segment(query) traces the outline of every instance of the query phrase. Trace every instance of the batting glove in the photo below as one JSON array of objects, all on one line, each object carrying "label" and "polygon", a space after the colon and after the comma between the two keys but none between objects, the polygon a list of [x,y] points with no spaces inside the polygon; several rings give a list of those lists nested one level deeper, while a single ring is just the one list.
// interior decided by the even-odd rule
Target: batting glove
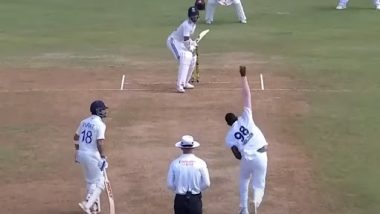
[{"label": "batting glove", "polygon": [[191,39],[190,45],[193,46],[197,47],[198,45],[198,43],[196,41],[192,40]]},{"label": "batting glove", "polygon": [[189,50],[190,50],[190,53],[191,51],[194,55],[196,48],[196,46],[191,46]]},{"label": "batting glove", "polygon": [[101,158],[101,161],[100,159],[98,163],[98,167],[99,167],[102,172],[103,170],[108,168],[108,163],[106,159],[107,158]]}]

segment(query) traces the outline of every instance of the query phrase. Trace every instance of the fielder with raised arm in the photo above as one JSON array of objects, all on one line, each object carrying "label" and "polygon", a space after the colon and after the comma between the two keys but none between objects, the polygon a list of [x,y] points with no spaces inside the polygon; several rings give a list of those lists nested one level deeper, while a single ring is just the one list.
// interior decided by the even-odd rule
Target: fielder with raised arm
[{"label": "fielder with raised arm", "polygon": [[240,66],[240,72],[242,84],[243,106],[242,116],[238,117],[233,113],[227,113],[225,116],[225,120],[229,126],[232,126],[227,133],[225,141],[228,148],[231,148],[232,152],[236,158],[240,160],[240,214],[249,214],[248,203],[249,183],[252,176],[253,197],[254,213],[257,214],[257,209],[261,203],[264,195],[265,183],[267,168],[267,146],[268,144],[264,136],[261,131],[256,125],[253,120],[251,102],[251,94],[246,74],[246,70],[245,66]]},{"label": "fielder with raised arm", "polygon": [[188,19],[182,22],[180,26],[173,32],[170,35],[167,39],[167,46],[170,50],[175,58],[179,63],[177,78],[177,84],[176,88],[179,93],[184,93],[186,89],[193,89],[194,85],[190,84],[189,82],[192,76],[196,63],[197,58],[195,52],[196,47],[197,43],[191,39],[191,36],[194,32],[196,28],[196,23],[199,17],[199,13],[198,9],[194,6],[188,8]]},{"label": "fielder with raised arm", "polygon": [[75,161],[81,165],[83,170],[87,187],[87,192],[85,200],[79,203],[79,205],[86,214],[95,214],[100,212],[100,195],[105,187],[104,182],[103,169],[107,168],[108,166],[104,152],[104,148],[103,148],[105,136],[106,126],[102,119],[107,116],[106,106],[102,100],[93,101],[90,106],[90,111],[92,115],[81,121],[79,127],[74,135],[74,139],[76,152],[76,157]]}]

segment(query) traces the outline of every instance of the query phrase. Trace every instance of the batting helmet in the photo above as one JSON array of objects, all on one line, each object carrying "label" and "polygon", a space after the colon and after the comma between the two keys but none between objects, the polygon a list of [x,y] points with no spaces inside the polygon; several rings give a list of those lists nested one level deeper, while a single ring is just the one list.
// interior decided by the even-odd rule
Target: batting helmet
[{"label": "batting helmet", "polygon": [[106,109],[108,109],[108,108],[102,100],[95,100],[97,101],[93,101],[90,106],[90,112],[94,115],[96,115],[102,118],[106,117],[107,115]]},{"label": "batting helmet", "polygon": [[205,1],[203,0],[196,0],[195,3],[195,7],[199,10],[205,10]]},{"label": "batting helmet", "polygon": [[191,6],[188,10],[188,16],[191,20],[192,22],[196,23],[199,17],[199,13],[198,9],[194,6]]}]

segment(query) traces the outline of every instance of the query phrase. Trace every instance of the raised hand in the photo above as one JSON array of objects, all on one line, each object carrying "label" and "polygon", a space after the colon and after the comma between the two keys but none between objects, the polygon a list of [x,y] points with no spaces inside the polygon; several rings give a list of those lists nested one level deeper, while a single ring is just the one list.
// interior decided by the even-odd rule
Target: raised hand
[{"label": "raised hand", "polygon": [[241,77],[247,76],[246,75],[246,67],[241,65],[239,68],[239,70]]}]

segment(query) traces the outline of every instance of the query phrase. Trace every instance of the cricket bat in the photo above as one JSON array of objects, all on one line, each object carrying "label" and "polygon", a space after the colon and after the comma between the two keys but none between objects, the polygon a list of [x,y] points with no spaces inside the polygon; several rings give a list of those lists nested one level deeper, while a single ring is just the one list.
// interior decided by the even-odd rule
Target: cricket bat
[{"label": "cricket bat", "polygon": [[209,29],[205,29],[207,30],[202,31],[198,36],[196,40],[195,40],[197,44],[198,44],[203,37],[211,30]]},{"label": "cricket bat", "polygon": [[109,214],[115,214],[115,206],[113,194],[110,182],[107,175],[105,168],[103,171],[105,180],[104,183],[105,181],[105,186],[108,198],[109,204],[109,210],[110,208]]},{"label": "cricket bat", "polygon": [[[195,53],[197,57],[196,65],[195,70],[195,72],[193,72],[191,80],[192,83],[196,82],[199,83],[200,75],[199,64],[199,60],[198,45],[195,50]],[[203,37],[211,30],[209,29],[205,29],[207,30],[202,31],[198,36],[196,40],[195,40],[197,44],[198,44]]]}]

